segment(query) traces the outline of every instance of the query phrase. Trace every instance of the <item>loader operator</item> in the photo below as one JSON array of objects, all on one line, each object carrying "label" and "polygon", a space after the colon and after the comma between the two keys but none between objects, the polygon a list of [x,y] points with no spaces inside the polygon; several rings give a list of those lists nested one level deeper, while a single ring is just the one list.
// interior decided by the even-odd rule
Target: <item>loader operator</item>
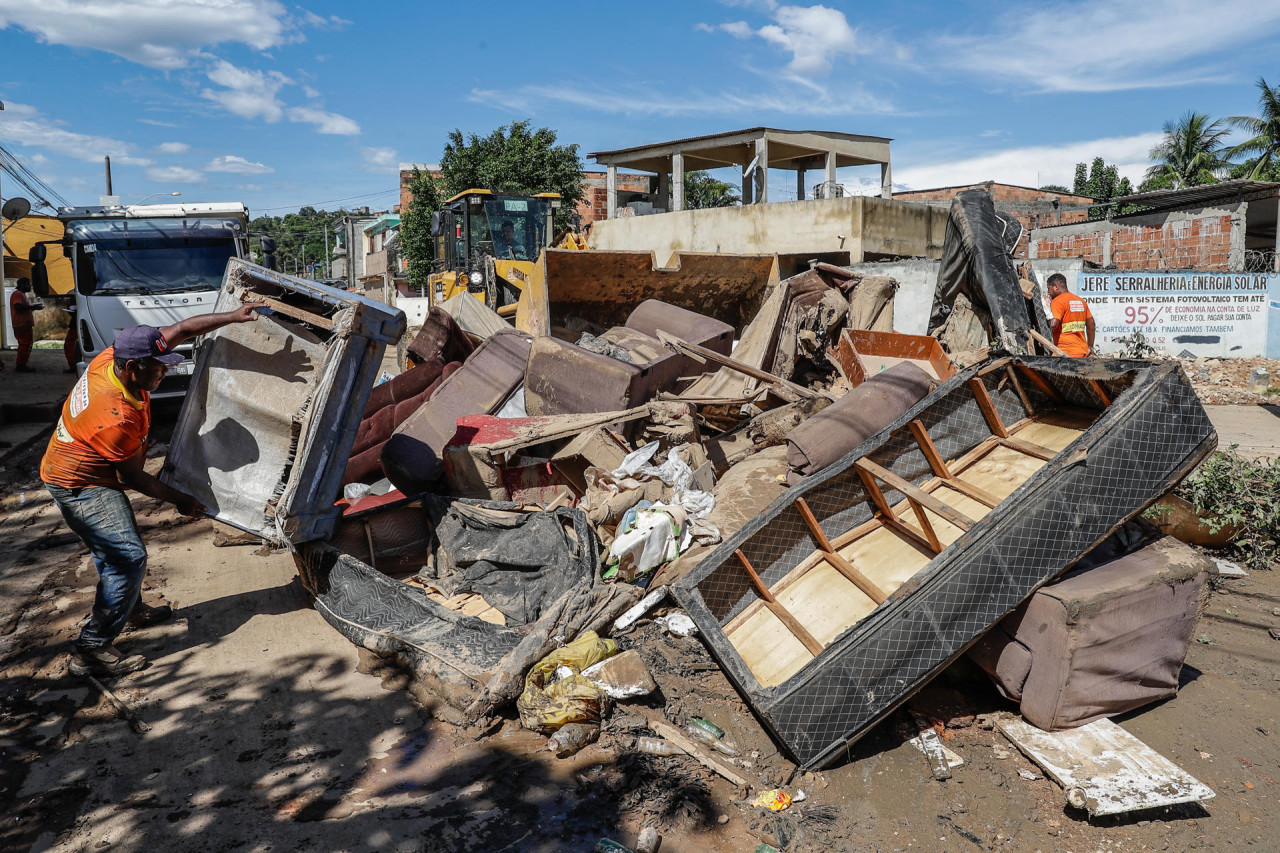
[{"label": "loader operator", "polygon": [[113,645],[127,624],[142,626],[161,622],[173,615],[170,606],[150,607],[139,601],[148,555],[125,490],[131,488],[147,496],[174,504],[185,515],[192,516],[205,510],[194,497],[163,484],[144,470],[150,422],[150,394],[158,387],[169,366],[183,361],[173,349],[185,340],[232,323],[256,320],[255,307],[245,305],[235,311],[191,317],[161,330],[146,325],[123,329],[110,347],[94,358],[69,395],[41,463],[40,476],[71,530],[79,536],[91,552],[99,578],[92,613],[72,647],[71,673],[113,676],[137,671],[148,664],[141,654],[126,656]]},{"label": "loader operator", "polygon": [[1065,276],[1057,272],[1049,277],[1047,284],[1051,299],[1053,343],[1067,355],[1073,357],[1087,357],[1093,353],[1095,334],[1095,321],[1086,301],[1067,290]]},{"label": "loader operator", "polygon": [[502,220],[499,232],[494,241],[494,257],[501,259],[509,259],[528,260],[527,253],[515,234],[514,224],[511,219]]}]

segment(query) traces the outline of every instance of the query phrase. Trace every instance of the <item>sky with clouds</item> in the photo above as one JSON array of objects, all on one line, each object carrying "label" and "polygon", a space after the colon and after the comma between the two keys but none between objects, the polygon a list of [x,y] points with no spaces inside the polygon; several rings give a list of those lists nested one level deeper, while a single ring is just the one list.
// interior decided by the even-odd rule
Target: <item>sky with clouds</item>
[{"label": "sky with clouds", "polygon": [[[1258,76],[1280,83],[1273,50],[1280,28],[1278,0],[1164,0],[902,2],[789,5],[771,0],[653,0],[645,4],[535,4],[490,0],[484,4],[363,4],[271,0],[0,0],[0,102],[0,142],[71,203],[95,203],[102,188],[102,156],[112,157],[115,191],[128,203],[153,193],[181,192],[185,201],[245,201],[254,213],[283,213],[302,205],[388,208],[397,202],[397,167],[400,162],[437,162],[448,131],[486,133],[501,124],[528,117],[585,153],[760,125],[892,136],[895,186],[918,189],[991,179],[1025,185],[1070,182],[1075,162],[1103,156],[1137,179],[1164,123],[1191,109],[1217,116],[1254,113]],[[838,177],[853,189],[878,187],[878,173],[848,168]],[[795,196],[792,173],[771,174],[770,200]],[[17,194],[6,175],[4,195]]]}]

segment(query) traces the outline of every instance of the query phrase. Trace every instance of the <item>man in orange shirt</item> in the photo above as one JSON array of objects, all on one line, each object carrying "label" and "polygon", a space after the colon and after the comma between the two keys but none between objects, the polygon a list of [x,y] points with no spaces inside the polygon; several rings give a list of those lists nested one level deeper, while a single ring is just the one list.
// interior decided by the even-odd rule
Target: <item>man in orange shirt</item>
[{"label": "man in orange shirt", "polygon": [[113,644],[127,623],[153,624],[171,616],[170,607],[149,608],[139,602],[148,556],[125,491],[128,487],[156,499],[172,503],[184,514],[193,516],[205,509],[193,497],[161,483],[143,468],[151,419],[149,400],[170,366],[183,360],[173,349],[185,340],[231,323],[256,320],[255,308],[247,305],[231,312],[193,317],[161,330],[146,325],[121,330],[112,346],[94,358],[67,398],[41,464],[40,477],[59,507],[68,526],[85,542],[94,558],[99,580],[91,617],[73,645],[71,671],[75,674],[121,675],[147,666],[143,655],[124,656]]},{"label": "man in orange shirt", "polygon": [[16,356],[16,371],[21,372],[33,372],[28,363],[33,346],[34,310],[42,305],[38,303],[34,307],[29,301],[27,295],[32,290],[29,278],[17,278],[16,288],[12,293],[10,299],[11,324],[18,344]]},{"label": "man in orange shirt", "polygon": [[1067,291],[1065,275],[1055,273],[1049,277],[1047,284],[1051,299],[1053,343],[1069,357],[1086,357],[1092,354],[1095,336],[1095,321],[1087,303],[1080,297]]}]

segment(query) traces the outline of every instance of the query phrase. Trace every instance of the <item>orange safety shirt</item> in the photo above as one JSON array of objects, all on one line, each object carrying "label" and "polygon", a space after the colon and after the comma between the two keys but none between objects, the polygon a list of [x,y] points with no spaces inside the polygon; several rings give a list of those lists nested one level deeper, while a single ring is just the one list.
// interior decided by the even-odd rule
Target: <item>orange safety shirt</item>
[{"label": "orange safety shirt", "polygon": [[1086,357],[1090,353],[1087,335],[1087,320],[1093,316],[1086,302],[1081,298],[1069,292],[1064,292],[1052,300],[1051,309],[1054,318],[1060,322],[1060,327],[1055,334],[1054,343],[1070,357]]},{"label": "orange safety shirt", "polygon": [[11,325],[15,332],[32,329],[34,325],[34,315],[26,294],[18,290],[13,290],[10,299]]},{"label": "orange safety shirt", "polygon": [[40,474],[42,481],[67,488],[98,486],[123,488],[113,464],[129,459],[146,446],[151,420],[148,392],[142,391],[140,400],[130,394],[114,371],[114,348],[109,348],[93,359],[64,404],[61,416],[51,437],[41,464]]}]

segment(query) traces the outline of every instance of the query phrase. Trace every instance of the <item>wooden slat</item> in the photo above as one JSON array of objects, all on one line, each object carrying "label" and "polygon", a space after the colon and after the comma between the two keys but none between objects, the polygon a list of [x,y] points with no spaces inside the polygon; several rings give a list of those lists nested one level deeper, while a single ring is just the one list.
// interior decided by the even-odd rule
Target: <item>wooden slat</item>
[{"label": "wooden slat", "polygon": [[909,422],[908,426],[927,461],[936,476],[946,479],[953,477],[951,473],[936,447],[922,422],[917,419]]},{"label": "wooden slat", "polygon": [[888,597],[880,588],[834,549],[821,528],[806,501],[802,498],[797,498],[795,504],[819,547],[824,553],[826,559],[832,566],[869,597],[879,605]]},{"label": "wooden slat", "polygon": [[907,499],[920,525],[921,529],[930,543],[930,546],[935,552],[939,553],[943,550],[943,546],[934,529],[925,510],[920,503],[910,498]]},{"label": "wooden slat", "polygon": [[662,330],[657,330],[657,337],[668,348],[705,361],[710,361],[763,382],[801,398],[815,398],[824,395],[760,369],[746,364],[706,348],[685,341]]},{"label": "wooden slat", "polygon": [[1103,402],[1104,406],[1111,406],[1111,399],[1099,382],[1095,380],[1090,380],[1089,383],[1095,392]]},{"label": "wooden slat", "polygon": [[1006,366],[1007,375],[1014,387],[1016,392],[1026,411],[1029,416],[1034,416],[1036,413],[1012,366]]},{"label": "wooden slat", "polygon": [[274,311],[311,324],[327,330],[333,330],[335,324],[332,320],[286,303],[276,299],[255,293],[248,293],[245,303],[251,305],[262,304]]},{"label": "wooden slat", "polygon": [[993,434],[1002,438],[1007,437],[1009,434],[995,406],[983,381],[975,377],[970,379],[968,383],[977,403]]},{"label": "wooden slat", "polygon": [[856,463],[854,467],[877,508],[881,522],[918,543],[919,545],[935,554],[940,553],[940,549],[935,548],[927,535],[898,517],[894,512],[874,478],[867,469]]},{"label": "wooden slat", "polygon": [[1030,335],[1045,348],[1046,352],[1053,355],[1061,357],[1067,357],[1067,354],[1059,348],[1050,340],[1035,330],[1029,330]]},{"label": "wooden slat", "polygon": [[857,466],[878,478],[913,502],[922,505],[962,530],[969,530],[976,522],[940,499],[871,461],[865,458],[853,463]]},{"label": "wooden slat", "polygon": [[1019,364],[1018,369],[1026,376],[1047,396],[1056,403],[1061,404],[1064,402],[1063,396],[1055,389],[1042,377],[1036,371],[1025,365]]},{"label": "wooden slat", "polygon": [[1000,439],[1000,444],[1016,451],[1047,461],[1051,460],[1057,455],[1056,451],[1038,444],[1014,437]]},{"label": "wooden slat", "polygon": [[977,375],[982,376],[1000,370],[1012,362],[1012,357],[1006,356],[994,360],[988,364],[979,369]]},{"label": "wooden slat", "polygon": [[757,593],[765,605],[815,657],[823,650],[822,644],[814,638],[784,606],[777,602],[743,552],[739,548],[735,554],[749,577]]},{"label": "wooden slat", "polygon": [[940,553],[940,549],[934,547],[924,533],[896,516],[882,517],[882,523],[887,527],[891,528],[902,535],[912,540],[926,551],[935,555]]},{"label": "wooden slat", "polygon": [[944,481],[944,485],[962,493],[991,508],[995,508],[999,504],[999,499],[982,489],[958,477],[953,477]]}]

